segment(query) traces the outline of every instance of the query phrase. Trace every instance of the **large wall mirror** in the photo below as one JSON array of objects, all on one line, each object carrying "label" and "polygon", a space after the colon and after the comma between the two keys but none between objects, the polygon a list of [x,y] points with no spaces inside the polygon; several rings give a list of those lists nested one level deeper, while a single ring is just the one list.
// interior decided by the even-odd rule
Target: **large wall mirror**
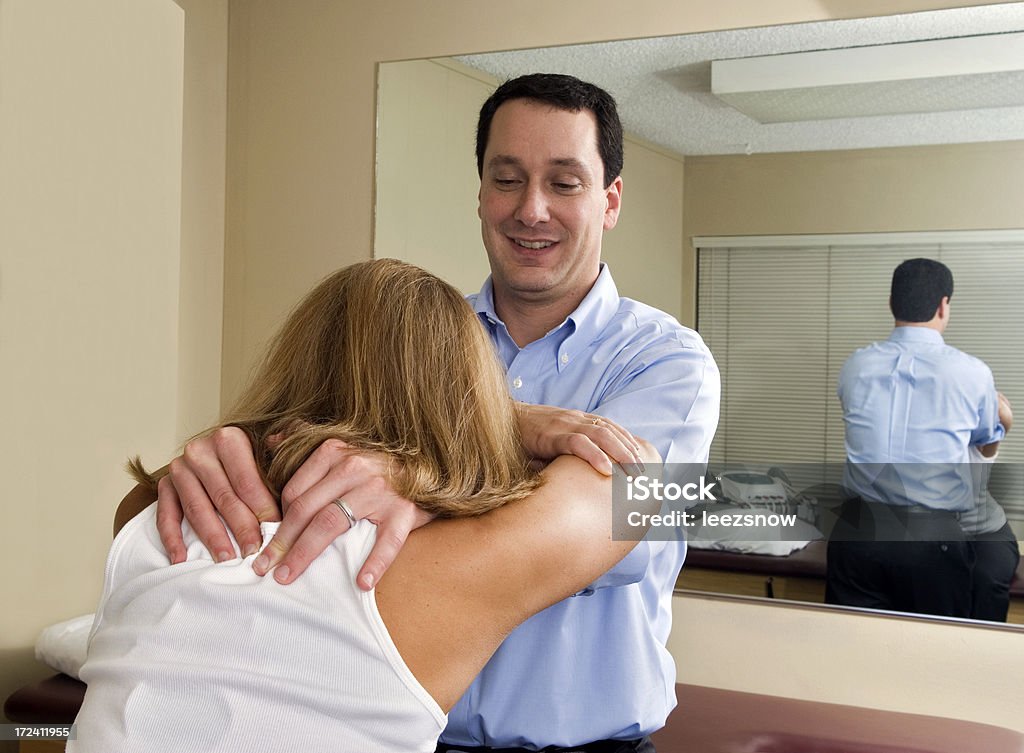
[{"label": "large wall mirror", "polygon": [[[809,524],[808,545],[784,557],[779,547],[754,547],[744,552],[692,552],[682,580],[686,586],[750,595],[821,601],[823,542],[814,540],[813,529],[828,531],[820,511],[833,503],[828,467],[842,465],[842,424],[835,392],[835,373],[852,348],[886,337],[892,322],[887,308],[889,274],[900,259],[929,255],[950,265],[957,283],[947,341],[988,361],[1001,388],[1024,416],[1024,203],[1024,2],[911,14],[381,64],[379,68],[375,254],[405,259],[431,269],[469,293],[478,289],[488,272],[476,214],[477,173],[472,149],[477,110],[498,81],[530,71],[566,72],[597,83],[617,97],[627,134],[623,208],[619,226],[605,236],[603,258],[611,266],[621,293],[657,306],[702,332],[725,373],[721,431],[711,455],[715,468],[767,474]],[[1019,538],[1024,538],[1024,428],[1005,441],[991,487]],[[1024,623],[1024,598],[1011,607],[1011,622]]]}]

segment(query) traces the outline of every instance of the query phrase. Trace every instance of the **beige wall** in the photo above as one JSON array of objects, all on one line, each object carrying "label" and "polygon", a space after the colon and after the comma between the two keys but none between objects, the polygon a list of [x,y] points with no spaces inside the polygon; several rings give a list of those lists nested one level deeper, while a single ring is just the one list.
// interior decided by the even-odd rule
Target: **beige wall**
[{"label": "beige wall", "polygon": [[177,436],[182,441],[215,422],[220,415],[220,396],[223,317],[226,154],[227,130],[227,52],[228,0],[174,0],[185,12],[184,57],[184,96],[182,158],[182,180],[178,387],[179,406]]},{"label": "beige wall", "polygon": [[[482,244],[477,209],[478,179],[474,156],[475,125],[480,106],[496,86],[488,77],[449,61],[408,61],[381,64],[378,74],[377,170],[374,256],[400,258],[436,272],[466,293],[477,291],[490,270]],[[641,300],[679,317],[683,306],[681,302],[683,159],[627,136],[625,144],[624,195],[625,209],[616,228],[605,236],[602,258],[611,266],[620,294]]]},{"label": "beige wall", "polygon": [[140,452],[153,465],[162,464],[185,437],[211,423],[218,413],[221,353],[226,122],[227,0],[99,0],[86,6],[74,0],[1,0],[0,5],[0,89],[5,93],[0,125],[0,349],[6,430],[2,455],[9,486],[0,503],[10,535],[3,550],[3,571],[23,573],[7,589],[17,607],[3,610],[0,652],[0,697],[29,678],[48,673],[32,659],[32,643],[42,626],[92,610],[99,592],[114,506],[131,485],[121,466],[129,453]]},{"label": "beige wall", "polygon": [[31,646],[42,625],[92,611],[100,588],[113,508],[128,486],[121,466],[131,452],[162,458],[174,447],[178,415],[179,208],[181,195],[182,52],[182,10],[168,0],[99,0],[85,5],[77,0],[5,0],[0,6],[0,251],[0,380],[4,427],[0,443],[5,483],[0,505],[5,534],[0,570],[6,574],[0,634],[0,696],[40,669],[31,660]]},{"label": "beige wall", "polygon": [[476,112],[495,87],[490,79],[449,62],[421,60],[381,64],[378,75],[379,111],[377,126],[377,170],[374,245],[374,256],[400,258],[435,272],[465,293],[476,292],[489,271],[476,213],[478,181],[474,153]]},{"label": "beige wall", "polygon": [[684,227],[686,236],[837,233],[1018,228],[1024,225],[1024,142],[819,152],[686,158],[687,197],[684,206]]},{"label": "beige wall", "polygon": [[605,235],[601,257],[610,265],[620,294],[647,303],[671,314],[685,324],[693,326],[680,282],[682,276],[684,247],[683,230],[680,214],[684,191],[684,164],[682,158],[632,138],[626,138],[624,155],[622,209],[617,226]]},{"label": "beige wall", "polygon": [[1020,705],[1020,679],[1024,674],[1024,632],[995,626],[979,627],[940,620],[910,619],[824,608],[751,601],[689,593],[673,599],[674,625],[668,645],[676,659],[679,682],[808,700],[959,719],[997,725],[1024,732],[1024,718]]}]

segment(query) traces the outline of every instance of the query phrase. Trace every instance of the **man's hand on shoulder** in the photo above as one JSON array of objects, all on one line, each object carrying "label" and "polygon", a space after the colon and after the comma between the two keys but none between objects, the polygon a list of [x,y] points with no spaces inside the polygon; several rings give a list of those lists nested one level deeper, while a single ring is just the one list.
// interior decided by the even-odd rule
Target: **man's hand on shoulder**
[{"label": "man's hand on shoulder", "polygon": [[245,557],[255,553],[262,544],[260,522],[283,521],[276,534],[253,566],[260,576],[274,568],[274,578],[282,583],[291,583],[339,536],[348,530],[350,523],[335,500],[344,499],[356,520],[366,518],[378,526],[376,543],[358,576],[359,586],[367,590],[376,583],[394,560],[410,532],[430,520],[431,516],[394,492],[388,480],[387,459],[373,453],[358,452],[339,440],[328,440],[312,453],[282,490],[283,518],[274,496],[262,481],[247,434],[237,427],[225,427],[187,444],[183,455],[171,462],[168,475],[160,480],[156,525],[172,565],[185,561],[186,552],[181,529],[183,517],[218,562],[235,556],[227,531],[229,527]]},{"label": "man's hand on shoulder", "polygon": [[[998,419],[1004,430],[1004,436],[1009,433],[1012,426],[1013,420],[1012,407],[1005,395],[1001,392],[997,392],[998,410]],[[979,450],[982,455],[987,458],[992,458],[996,456],[1000,442],[997,441],[989,444],[980,446]]]},{"label": "man's hand on shoulder", "polygon": [[233,558],[235,554],[223,520],[234,534],[244,556],[255,553],[263,541],[258,527],[261,521],[280,520],[277,503],[260,476],[248,436],[238,427],[223,427],[206,436],[193,440],[186,445],[183,455],[171,461],[168,475],[160,480],[158,490],[157,524],[161,539],[172,564],[184,562],[186,554],[181,527],[183,516],[218,562]]},{"label": "man's hand on shoulder", "polygon": [[643,470],[639,444],[630,432],[612,421],[597,415],[558,407],[517,402],[516,406],[524,450],[542,465],[561,455],[574,455],[586,461],[596,470],[605,475],[611,475],[614,461],[631,473]]},{"label": "man's hand on shoulder", "polygon": [[381,454],[357,450],[338,439],[330,439],[320,445],[294,474],[282,491],[283,520],[274,537],[254,563],[254,570],[261,575],[274,568],[274,579],[283,584],[292,582],[337,538],[349,530],[351,523],[338,502],[344,502],[356,520],[366,519],[378,526],[376,542],[357,577],[357,583],[364,590],[371,589],[395,559],[411,531],[429,522],[433,517],[395,492],[389,480],[389,459]]}]

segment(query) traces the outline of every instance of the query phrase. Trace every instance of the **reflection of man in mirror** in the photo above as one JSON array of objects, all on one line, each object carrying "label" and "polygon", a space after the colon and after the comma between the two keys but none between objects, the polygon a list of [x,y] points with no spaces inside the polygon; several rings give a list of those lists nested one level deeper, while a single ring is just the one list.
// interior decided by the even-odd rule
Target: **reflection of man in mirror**
[{"label": "reflection of man in mirror", "polygon": [[[623,135],[615,103],[607,91],[569,76],[537,73],[504,83],[482,106],[477,134],[477,160],[481,180],[478,213],[492,274],[471,301],[508,372],[508,383],[518,403],[523,446],[539,461],[572,452],[609,474],[612,460],[630,461],[631,433],[651,441],[667,463],[706,463],[718,420],[720,387],[718,367],[700,337],[665,313],[618,295],[610,270],[600,259],[603,234],[617,223],[622,191]],[[645,541],[587,590],[547,609],[512,632],[450,715],[440,750],[533,750],[654,751],[648,735],[662,726],[675,703],[675,664],[665,645],[671,628],[671,595],[685,555],[684,541]],[[293,490],[304,503],[290,505],[276,537],[256,562],[257,573],[272,571],[279,582],[292,582],[348,525],[331,502],[344,496],[356,519],[369,518],[378,524],[377,546],[367,559],[358,583],[369,589],[393,559],[417,521],[412,502],[397,497],[386,478],[355,478],[344,470],[345,450],[322,445],[292,479],[305,482]],[[183,512],[211,552],[228,539],[213,509],[220,511],[243,547],[274,504],[257,476],[249,443],[236,433],[194,440],[171,466],[170,484],[160,488],[161,538],[173,560],[181,551],[179,523]]]},{"label": "reflection of man in mirror", "polygon": [[982,361],[945,344],[942,335],[949,321],[954,278],[947,266],[930,259],[911,259],[900,264],[893,274],[890,305],[896,324],[889,338],[853,352],[839,374],[838,393],[844,414],[847,462],[844,484],[854,497],[846,502],[829,542],[826,597],[828,603],[960,617],[970,617],[974,551],[958,519],[977,505],[969,467],[971,446],[987,457],[993,456],[1006,431],[1000,420],[999,402],[991,371]]}]

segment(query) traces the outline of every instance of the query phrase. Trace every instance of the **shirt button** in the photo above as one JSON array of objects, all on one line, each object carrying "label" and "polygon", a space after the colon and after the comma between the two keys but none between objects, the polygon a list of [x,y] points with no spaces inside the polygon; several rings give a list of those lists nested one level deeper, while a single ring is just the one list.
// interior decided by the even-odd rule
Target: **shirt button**
[{"label": "shirt button", "polygon": [[567,354],[563,353],[560,359],[562,364],[566,364],[569,360],[569,356]]},{"label": "shirt button", "polygon": [[513,388],[516,389],[520,389],[522,386],[523,382],[521,378],[517,376],[514,380],[513,383]]}]

